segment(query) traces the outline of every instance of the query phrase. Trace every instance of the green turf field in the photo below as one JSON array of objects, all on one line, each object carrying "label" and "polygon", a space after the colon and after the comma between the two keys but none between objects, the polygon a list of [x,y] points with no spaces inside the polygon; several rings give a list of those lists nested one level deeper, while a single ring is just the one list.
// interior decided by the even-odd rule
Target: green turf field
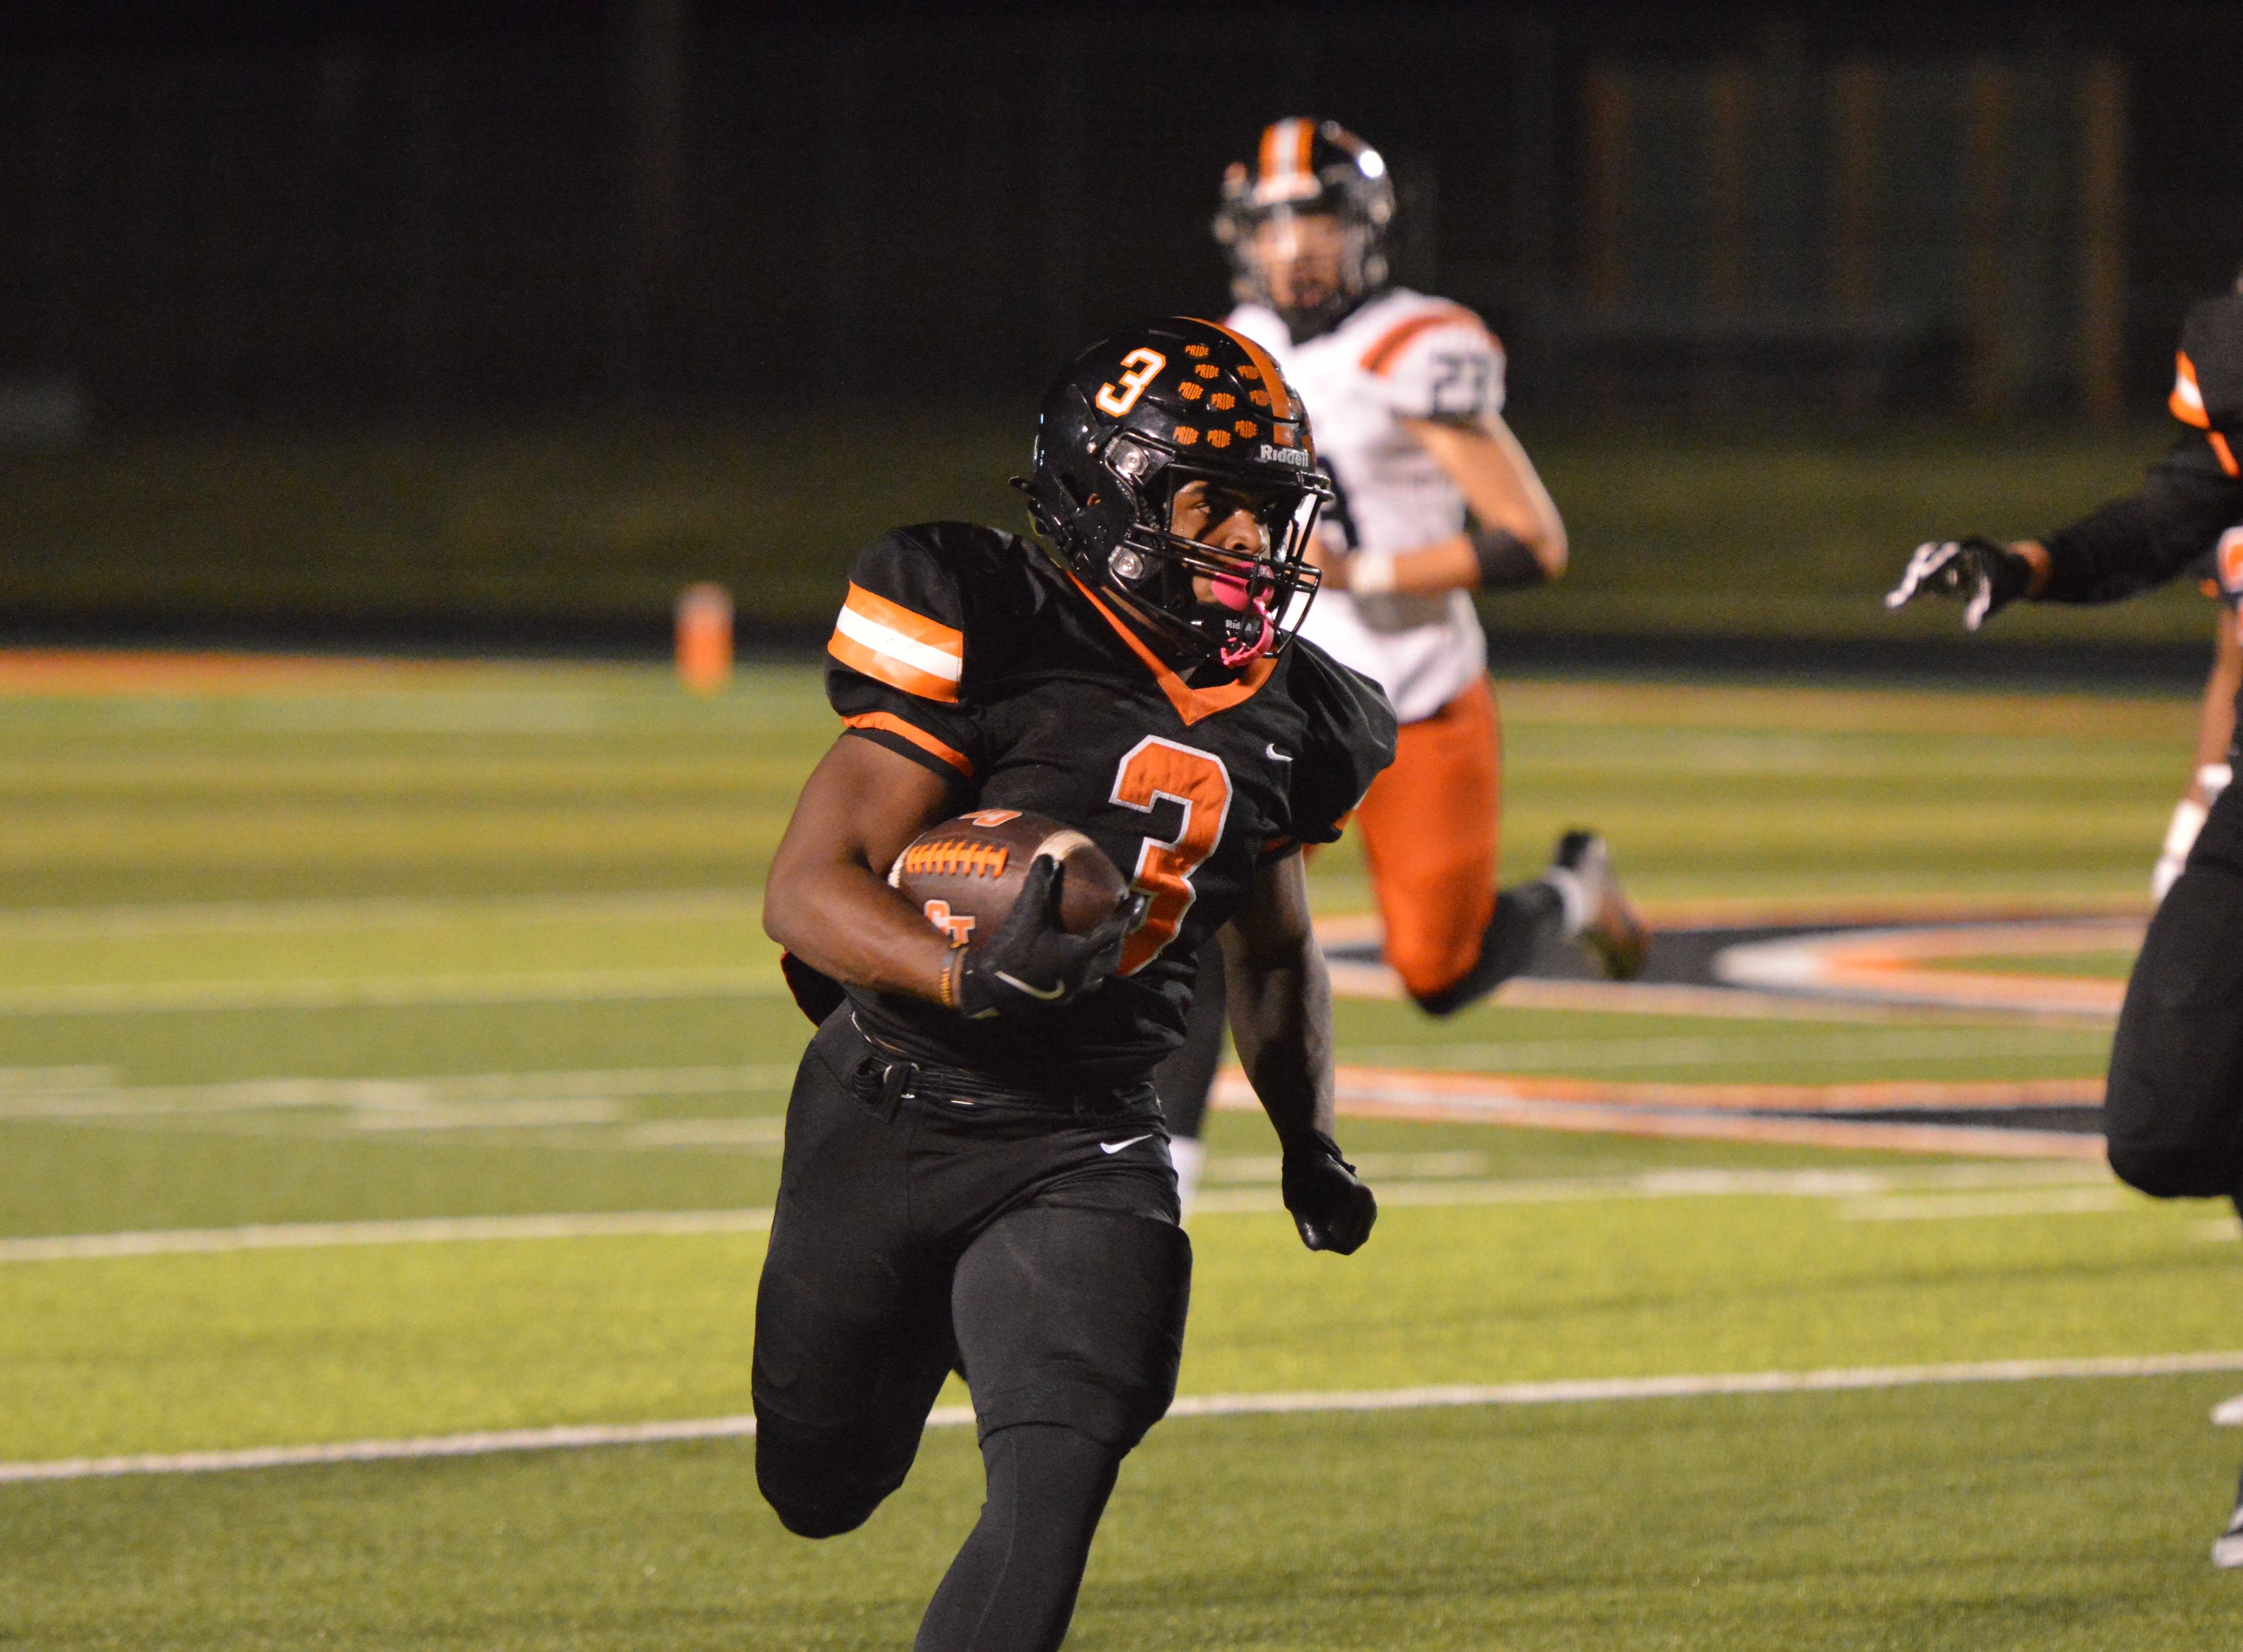
[{"label": "green turf field", "polygon": [[[0,610],[18,624],[40,618],[218,625],[323,619],[634,625],[657,637],[677,589],[690,579],[724,581],[754,622],[812,629],[829,624],[839,581],[857,549],[895,523],[950,516],[1016,527],[1024,518],[1004,479],[1026,466],[1034,409],[978,407],[767,420],[673,418],[323,434],[152,435],[72,453],[15,455],[0,461]],[[1953,637],[1951,612],[1884,613],[1877,599],[1921,539],[1959,533],[2038,535],[2135,486],[2176,427],[2147,425],[2104,431],[1940,424],[1722,430],[1649,415],[1623,428],[1546,428],[1528,414],[1519,428],[1569,525],[1574,563],[1561,584],[1488,603],[1492,623],[1518,631],[1722,637]],[[2181,589],[2092,612],[2038,608],[2003,616],[1996,635],[2091,649],[2108,640],[2209,643],[2212,608]]]},{"label": "green turf field", "polygon": [[[759,667],[715,701],[689,701],[651,670],[465,666],[335,691],[0,699],[0,1464],[731,1416],[745,1410],[749,1325],[788,1075],[805,1035],[755,922],[762,870],[801,774],[832,732],[809,670]],[[1310,1414],[1179,1416],[1131,1459],[1096,1550],[1071,1647],[1249,1649],[2167,1647],[2219,1643],[2235,1621],[2237,1581],[2206,1566],[2236,1455],[2203,1418],[2243,1377],[2212,1373]],[[2233,1213],[2138,1199],[2094,1167],[1363,1120],[1343,1133],[1388,1204],[1373,1244],[1349,1260],[1303,1253],[1277,1207],[1273,1143],[1256,1116],[1216,1116],[1183,1392],[1220,1397],[2177,1354],[2238,1349]],[[932,1430],[914,1479],[861,1534],[819,1546],[787,1538],[754,1494],[747,1444],[724,1440],[401,1462],[0,1484],[0,1646],[867,1649],[900,1645],[976,1506],[970,1430]],[[2188,760],[2186,701],[1531,682],[1505,689],[1509,867],[1529,872],[1565,825],[1602,823],[1636,889],[1660,902],[1994,897],[2103,906],[2136,895]],[[2089,1026],[1484,1008],[1435,1026],[1396,1003],[1341,1004],[1342,1059],[1374,1066],[1701,1084],[2093,1077],[2108,1036]],[[1344,844],[1311,873],[1322,910],[1363,908],[1360,864]]]}]

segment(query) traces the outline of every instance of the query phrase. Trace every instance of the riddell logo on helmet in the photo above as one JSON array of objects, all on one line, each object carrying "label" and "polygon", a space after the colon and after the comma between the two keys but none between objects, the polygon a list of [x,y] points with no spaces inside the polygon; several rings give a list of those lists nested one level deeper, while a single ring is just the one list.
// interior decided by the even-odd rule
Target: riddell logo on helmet
[{"label": "riddell logo on helmet", "polygon": [[1264,442],[1260,448],[1259,457],[1263,463],[1272,462],[1305,469],[1311,463],[1309,455],[1298,449],[1277,448]]}]

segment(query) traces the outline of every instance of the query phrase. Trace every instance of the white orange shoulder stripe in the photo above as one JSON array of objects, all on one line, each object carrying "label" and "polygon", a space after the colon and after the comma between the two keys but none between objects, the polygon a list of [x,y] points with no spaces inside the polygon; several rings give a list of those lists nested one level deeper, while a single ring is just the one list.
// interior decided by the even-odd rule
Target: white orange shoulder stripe
[{"label": "white orange shoulder stripe", "polygon": [[2176,378],[2168,405],[2172,416],[2199,429],[2208,428],[2210,422],[2192,362],[2185,353],[2177,353]]},{"label": "white orange shoulder stripe", "polygon": [[1391,372],[1402,352],[1418,336],[1435,328],[1450,326],[1465,327],[1486,334],[1486,326],[1476,314],[1462,306],[1445,304],[1404,318],[1384,332],[1364,354],[1359,363],[1362,369],[1377,376]]},{"label": "white orange shoulder stripe", "polygon": [[926,617],[852,583],[827,651],[845,665],[905,692],[943,703],[956,703],[963,665],[963,632]]}]

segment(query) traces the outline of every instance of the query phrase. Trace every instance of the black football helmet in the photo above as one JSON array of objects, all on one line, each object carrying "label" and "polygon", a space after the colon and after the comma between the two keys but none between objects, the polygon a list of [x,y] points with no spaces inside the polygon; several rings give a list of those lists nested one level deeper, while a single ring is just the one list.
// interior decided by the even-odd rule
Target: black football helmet
[{"label": "black football helmet", "polygon": [[[1014,482],[1027,495],[1031,518],[1054,559],[1088,586],[1104,591],[1175,658],[1191,662],[1211,658],[1231,669],[1281,650],[1304,616],[1320,576],[1304,559],[1318,509],[1332,492],[1317,467],[1307,413],[1270,354],[1244,336],[1207,320],[1171,316],[1112,336],[1076,357],[1048,390],[1041,405],[1029,477]],[[1264,529],[1259,554],[1220,547],[1173,533],[1171,507],[1177,491],[1195,481],[1255,516]]]},{"label": "black football helmet", "polygon": [[[1336,122],[1297,118],[1274,122],[1263,131],[1254,163],[1236,162],[1227,170],[1213,233],[1230,260],[1234,298],[1276,309],[1297,342],[1326,332],[1388,280],[1386,236],[1396,209],[1393,185],[1379,153]],[[1255,248],[1257,231],[1266,223],[1312,215],[1333,217],[1345,233],[1337,289],[1306,308],[1276,306]]]}]

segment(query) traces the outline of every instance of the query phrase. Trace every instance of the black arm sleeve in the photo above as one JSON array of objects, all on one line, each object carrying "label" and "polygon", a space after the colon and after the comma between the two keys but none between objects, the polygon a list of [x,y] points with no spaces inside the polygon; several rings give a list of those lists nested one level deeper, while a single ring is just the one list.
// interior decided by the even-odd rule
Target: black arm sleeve
[{"label": "black arm sleeve", "polygon": [[2227,475],[2204,433],[2190,430],[2149,472],[2141,489],[2044,539],[2051,561],[2050,579],[2035,600],[2070,603],[2099,603],[2117,601],[2165,583],[2201,556],[2226,529],[2243,520],[2243,479]]}]

